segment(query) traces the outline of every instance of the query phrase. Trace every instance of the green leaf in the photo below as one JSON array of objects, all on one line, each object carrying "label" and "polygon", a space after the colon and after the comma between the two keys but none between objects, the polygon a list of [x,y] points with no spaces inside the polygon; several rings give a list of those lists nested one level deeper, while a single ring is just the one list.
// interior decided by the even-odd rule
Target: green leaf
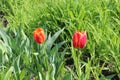
[{"label": "green leaf", "polygon": [[12,75],[13,70],[14,72],[14,67],[12,65],[9,70],[7,72],[4,78],[4,80],[9,80],[11,75]]},{"label": "green leaf", "polygon": [[25,70],[27,69],[23,69],[20,74],[20,80],[24,80],[23,79],[25,76],[27,71]]},{"label": "green leaf", "polygon": [[[0,48],[4,54],[4,52],[12,53],[12,51],[8,43],[9,43],[10,38],[9,37],[1,28],[0,31],[0,38],[3,38],[1,39],[3,40],[0,39]],[[10,53],[10,55],[11,55],[11,54]]]},{"label": "green leaf", "polygon": [[20,56],[18,56],[15,60],[14,65],[15,71],[16,77],[17,75],[17,80],[20,80]]},{"label": "green leaf", "polygon": [[3,57],[2,56],[2,50],[0,48],[0,66],[2,66],[2,61]]},{"label": "green leaf", "polygon": [[57,53],[59,49],[65,42],[64,40],[63,42],[61,42],[57,44],[52,48],[50,52],[50,56],[56,56],[55,52],[56,53]]},{"label": "green leaf", "polygon": [[117,74],[120,79],[120,73]]},{"label": "green leaf", "polygon": [[0,49],[2,50],[2,54],[3,53],[7,51],[6,48],[6,44],[2,42],[4,41],[0,40]]},{"label": "green leaf", "polygon": [[67,73],[62,80],[71,80],[71,74],[69,73]]},{"label": "green leaf", "polygon": [[8,40],[7,39],[8,37],[6,33],[1,29],[0,30],[0,36],[3,40],[5,43],[6,44],[8,44]]},{"label": "green leaf", "polygon": [[47,47],[47,52],[49,52],[55,41],[63,30],[64,30],[64,28],[54,34],[51,38],[50,34],[46,43]]},{"label": "green leaf", "polygon": [[38,73],[39,75],[39,80],[42,80],[42,76],[40,72]]}]

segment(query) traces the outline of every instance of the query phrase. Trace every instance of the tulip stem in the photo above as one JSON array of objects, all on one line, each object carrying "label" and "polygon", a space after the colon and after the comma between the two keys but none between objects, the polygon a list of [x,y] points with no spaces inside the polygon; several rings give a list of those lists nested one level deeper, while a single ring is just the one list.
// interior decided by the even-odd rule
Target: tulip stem
[{"label": "tulip stem", "polygon": [[81,50],[79,50],[75,51],[75,48],[74,50],[72,46],[72,55],[74,62],[74,63],[78,77],[79,80],[81,77],[81,70],[80,65],[81,67],[79,60],[79,59],[81,55]]},{"label": "tulip stem", "polygon": [[38,52],[40,53],[42,46],[42,44],[38,44]]},{"label": "tulip stem", "polygon": [[81,79],[81,67],[80,69],[81,66],[80,61],[81,51],[82,50],[78,49],[77,60],[77,65],[78,71],[77,69],[78,73],[78,78]]}]

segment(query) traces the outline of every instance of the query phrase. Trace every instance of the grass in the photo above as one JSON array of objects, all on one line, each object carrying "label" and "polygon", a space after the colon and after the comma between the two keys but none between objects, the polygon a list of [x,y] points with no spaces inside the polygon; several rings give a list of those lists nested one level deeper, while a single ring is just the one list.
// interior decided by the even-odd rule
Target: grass
[{"label": "grass", "polygon": [[[29,79],[42,80],[105,80],[120,79],[120,35],[120,0],[88,0],[90,1],[82,0],[64,0],[66,1],[60,0],[36,0],[32,1],[28,0],[0,0],[0,12],[5,13],[0,15],[0,27],[1,25],[0,32],[0,70],[1,80],[25,80]],[[85,31],[86,29],[88,38],[86,48],[80,50],[73,48],[71,44],[71,39],[73,34],[75,30]],[[42,27],[45,31],[47,37],[46,41],[42,44],[38,44],[34,41],[33,36],[33,30],[38,27]],[[4,27],[4,18],[8,21],[7,27]],[[64,57],[67,55],[69,57]]]}]

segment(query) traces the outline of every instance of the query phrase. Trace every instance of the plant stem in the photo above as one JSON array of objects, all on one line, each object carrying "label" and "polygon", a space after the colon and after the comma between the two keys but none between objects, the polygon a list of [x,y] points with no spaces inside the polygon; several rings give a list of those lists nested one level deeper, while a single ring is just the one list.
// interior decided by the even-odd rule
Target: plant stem
[{"label": "plant stem", "polygon": [[[74,62],[74,63],[78,77],[79,80],[81,76],[81,72],[79,60],[81,53],[81,51],[79,50],[76,52],[72,47],[72,55]],[[77,52],[78,52],[78,53],[77,54]]]}]

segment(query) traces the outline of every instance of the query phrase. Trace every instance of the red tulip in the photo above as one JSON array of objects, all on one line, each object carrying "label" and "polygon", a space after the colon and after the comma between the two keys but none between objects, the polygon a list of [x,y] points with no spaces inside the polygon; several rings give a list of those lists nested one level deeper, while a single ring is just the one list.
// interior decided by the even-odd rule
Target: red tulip
[{"label": "red tulip", "polygon": [[74,35],[73,33],[72,43],[74,48],[81,48],[81,49],[85,47],[87,39],[87,35],[85,30],[84,32],[75,31]]},{"label": "red tulip", "polygon": [[44,30],[42,28],[39,28],[35,29],[35,30],[33,34],[34,36],[34,40],[40,44],[41,43],[45,41],[45,37]]}]

